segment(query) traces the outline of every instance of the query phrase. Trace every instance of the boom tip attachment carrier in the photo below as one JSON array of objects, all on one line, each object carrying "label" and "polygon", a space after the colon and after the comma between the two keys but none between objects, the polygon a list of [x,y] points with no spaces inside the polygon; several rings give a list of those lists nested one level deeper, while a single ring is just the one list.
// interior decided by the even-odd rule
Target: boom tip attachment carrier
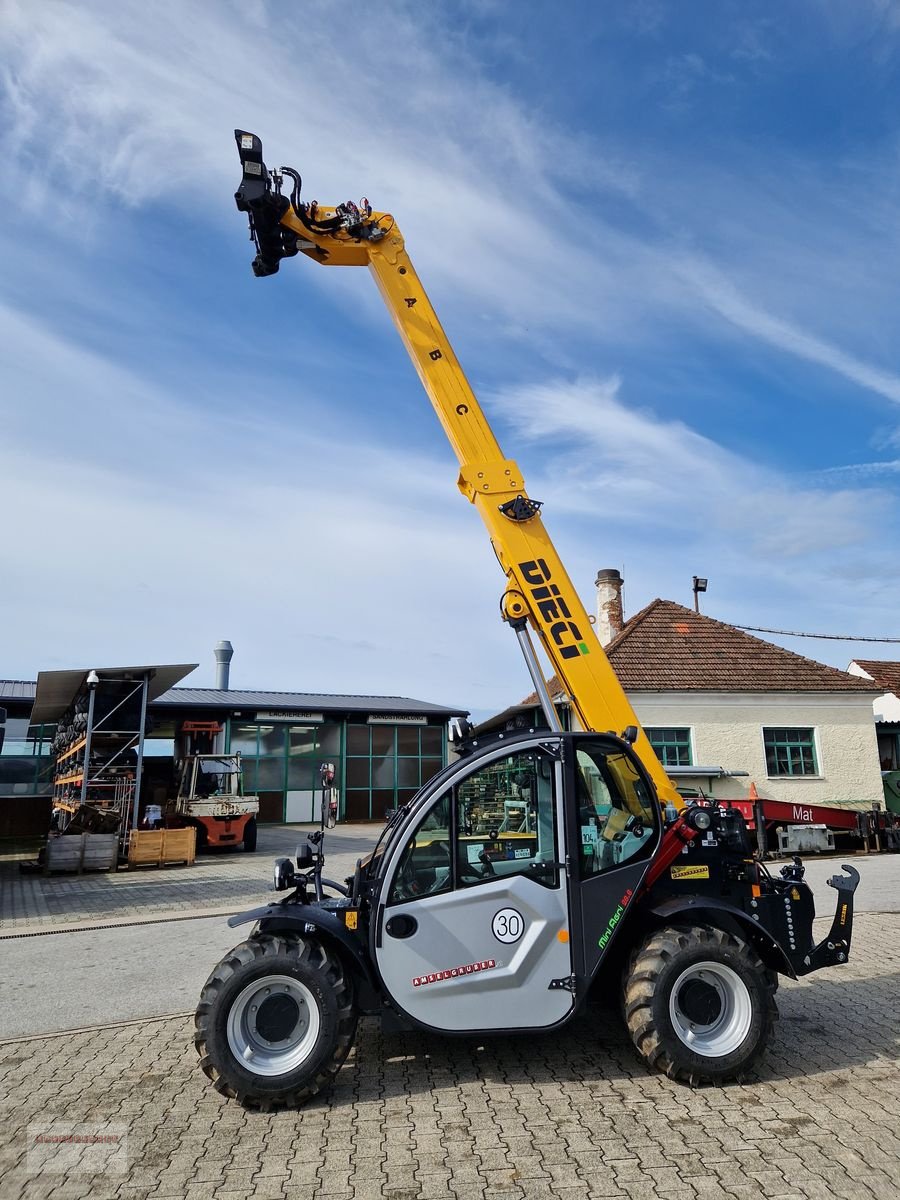
[{"label": "boom tip attachment carrier", "polygon": [[[251,237],[258,251],[251,267],[258,278],[277,273],[281,260],[302,251],[324,260],[330,251],[319,240],[332,238],[340,242],[377,242],[391,229],[381,224],[382,214],[375,214],[365,197],[358,203],[347,201],[333,209],[320,208],[317,201],[301,202],[302,178],[293,168],[267,169],[264,161],[261,141],[256,135],[244,130],[235,130],[234,134],[242,166],[242,179],[235,196],[237,208],[248,215]],[[285,175],[294,182],[289,196],[281,194]],[[298,236],[291,222],[292,218],[310,237]]]}]

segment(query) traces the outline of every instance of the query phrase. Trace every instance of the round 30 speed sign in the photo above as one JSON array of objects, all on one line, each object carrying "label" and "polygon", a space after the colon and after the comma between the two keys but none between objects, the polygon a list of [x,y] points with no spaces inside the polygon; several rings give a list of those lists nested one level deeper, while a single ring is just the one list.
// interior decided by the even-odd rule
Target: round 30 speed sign
[{"label": "round 30 speed sign", "polygon": [[509,944],[517,942],[522,936],[525,930],[525,922],[521,913],[512,908],[505,908],[498,911],[492,919],[492,933],[497,940],[503,943]]}]

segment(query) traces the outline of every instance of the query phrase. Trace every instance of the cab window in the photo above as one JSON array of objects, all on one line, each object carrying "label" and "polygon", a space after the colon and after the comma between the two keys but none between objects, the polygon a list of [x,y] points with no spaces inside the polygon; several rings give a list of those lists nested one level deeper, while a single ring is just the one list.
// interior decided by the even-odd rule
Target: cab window
[{"label": "cab window", "polygon": [[579,745],[576,752],[575,778],[580,836],[580,857],[582,877],[589,877],[649,853],[654,843],[657,824],[657,808],[651,793],[630,756],[587,743]]},{"label": "cab window", "polygon": [[403,853],[388,899],[389,904],[448,891],[452,888],[451,811],[451,796],[447,791],[428,812],[421,825],[409,839]]},{"label": "cab window", "polygon": [[547,754],[534,750],[517,752],[491,762],[459,783],[456,790],[457,886],[468,887],[488,882],[496,877],[524,874],[547,886],[555,886],[558,881],[554,802],[554,762]]}]

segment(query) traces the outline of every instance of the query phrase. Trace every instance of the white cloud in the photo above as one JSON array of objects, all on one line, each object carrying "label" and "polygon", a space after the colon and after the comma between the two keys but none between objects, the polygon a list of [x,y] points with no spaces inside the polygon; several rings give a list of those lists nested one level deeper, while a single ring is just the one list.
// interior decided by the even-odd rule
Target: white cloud
[{"label": "white cloud", "polygon": [[743,331],[788,353],[833,371],[862,388],[873,392],[895,403],[900,402],[900,375],[878,369],[761,308],[749,301],[713,267],[695,258],[683,262],[678,269],[686,281],[712,310]]},{"label": "white cloud", "polygon": [[287,429],[260,415],[204,423],[201,415],[122,370],[53,337],[46,329],[0,310],[0,338],[16,352],[0,364],[0,392],[22,377],[20,360],[34,362],[20,424],[6,426],[0,468],[9,499],[0,618],[6,631],[22,630],[21,639],[7,639],[2,674],[29,677],[42,665],[79,665],[88,660],[204,660],[218,637],[230,637],[236,646],[235,685],[350,691],[390,691],[483,709],[502,704],[522,670],[495,617],[502,580],[478,521],[456,494],[449,462],[404,451],[401,471],[393,447],[335,437],[326,415],[307,405],[304,422]]},{"label": "white cloud", "polygon": [[[807,629],[810,625],[864,632],[870,623],[889,630],[895,619],[889,598],[888,575],[896,584],[900,571],[884,561],[883,546],[894,538],[900,518],[896,497],[872,487],[860,491],[805,479],[798,481],[727,450],[677,420],[669,420],[629,402],[627,382],[616,379],[560,381],[505,391],[490,400],[515,426],[530,494],[546,502],[546,518],[571,573],[587,598],[596,567],[624,566],[629,614],[659,595],[689,604],[692,572],[712,577],[706,610],[729,621]],[[837,664],[843,652],[826,643],[816,643],[814,653]],[[539,446],[540,462],[535,473],[529,468]]]}]

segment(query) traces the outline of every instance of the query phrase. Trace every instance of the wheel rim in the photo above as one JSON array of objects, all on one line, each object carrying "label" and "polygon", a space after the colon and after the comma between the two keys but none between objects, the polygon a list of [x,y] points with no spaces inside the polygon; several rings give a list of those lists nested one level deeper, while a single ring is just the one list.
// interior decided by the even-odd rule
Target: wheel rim
[{"label": "wheel rim", "polygon": [[231,1007],[227,1022],[227,1037],[230,1049],[240,1064],[259,1076],[277,1076],[295,1070],[308,1058],[318,1038],[321,1022],[319,1007],[311,991],[297,979],[286,975],[268,975],[254,981],[242,990]]},{"label": "wheel rim", "polygon": [[672,1025],[679,1040],[694,1052],[704,1057],[722,1057],[736,1051],[747,1037],[752,1023],[752,999],[747,985],[733,969],[719,962],[705,961],[694,964],[679,975],[670,993],[669,1008]]}]

